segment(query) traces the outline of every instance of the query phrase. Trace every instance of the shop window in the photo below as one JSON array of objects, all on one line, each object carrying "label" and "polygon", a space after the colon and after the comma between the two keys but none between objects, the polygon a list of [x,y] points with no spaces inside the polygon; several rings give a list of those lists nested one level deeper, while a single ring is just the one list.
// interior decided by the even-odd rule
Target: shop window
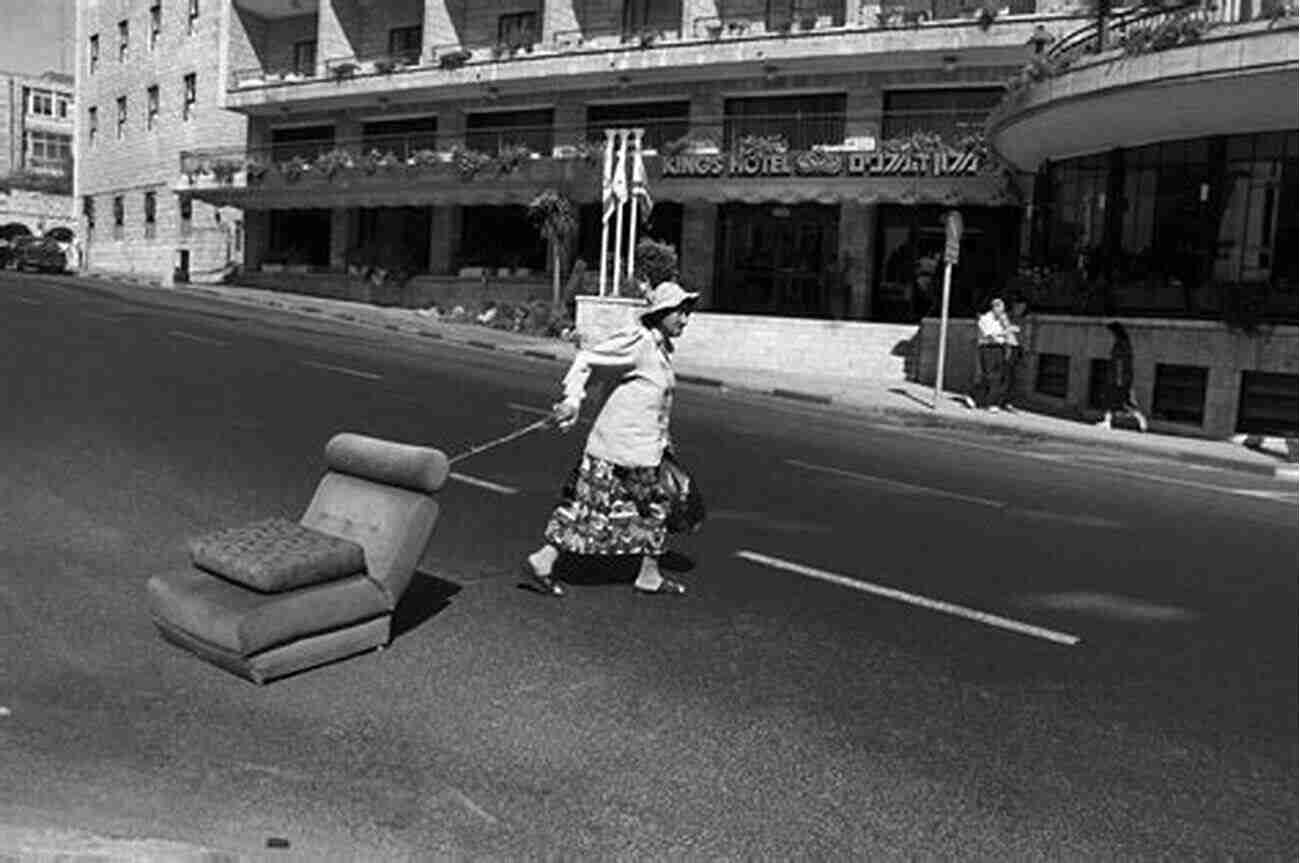
[{"label": "shop window", "polygon": [[362,125],[363,151],[368,152],[376,149],[382,153],[390,153],[401,159],[405,159],[415,152],[421,150],[436,150],[438,122],[436,116],[428,116],[396,120],[367,122]]},{"label": "shop window", "polygon": [[118,98],[116,103],[117,107],[117,116],[116,135],[118,139],[124,138],[126,130],[127,118],[127,98],[124,96]]},{"label": "shop window", "polygon": [[523,146],[537,153],[548,155],[552,152],[554,136],[552,109],[539,109],[522,111],[498,111],[470,113],[466,115],[466,147],[495,155],[505,146]]},{"label": "shop window", "polygon": [[119,61],[125,61],[128,55],[129,47],[129,21],[123,20],[118,22],[117,27],[119,52],[118,57]]},{"label": "shop window", "polygon": [[390,57],[401,60],[409,64],[414,64],[419,62],[422,50],[422,27],[417,25],[390,29],[388,36],[388,52]]},{"label": "shop window", "polygon": [[1068,397],[1069,385],[1070,357],[1062,354],[1040,353],[1037,358],[1037,367],[1035,379],[1035,391],[1041,394],[1056,398],[1064,399]]},{"label": "shop window", "polygon": [[540,29],[537,11],[527,11],[500,15],[498,19],[498,44],[511,48],[523,48],[530,47],[540,40]]},{"label": "shop window", "polygon": [[155,3],[149,10],[150,25],[149,46],[150,51],[156,50],[161,35],[162,19],[162,11],[160,3]]},{"label": "shop window", "polygon": [[88,56],[88,65],[89,71],[92,75],[97,71],[100,57],[100,42],[98,34],[94,34],[89,37]]},{"label": "shop window", "polygon": [[296,42],[293,47],[293,62],[292,69],[294,73],[306,77],[314,77],[316,68],[317,40],[304,40]]},{"label": "shop window", "polygon": [[[649,238],[670,244],[678,251],[679,259],[682,251],[683,217],[683,206],[676,202],[655,202],[648,221],[638,226],[638,239]],[[594,203],[579,206],[579,233],[577,255],[587,263],[589,272],[597,272],[600,259],[601,205]],[[621,259],[626,261],[626,240],[623,241],[620,252]],[[607,252],[612,257],[612,243]]]},{"label": "shop window", "polygon": [[318,267],[328,267],[330,262],[331,211],[327,209],[303,209],[299,210],[271,210],[269,217],[268,244],[264,258],[265,262]]},{"label": "shop window", "polygon": [[377,268],[409,274],[423,273],[428,271],[432,230],[432,207],[378,207],[358,209],[354,246],[348,250],[346,257],[349,270]]},{"label": "shop window", "polygon": [[681,30],[682,14],[682,0],[624,0],[623,9],[623,31],[625,36],[630,37],[648,31],[679,34]]},{"label": "shop window", "polygon": [[87,195],[82,197],[82,213],[85,220],[88,230],[93,230],[95,226],[95,200],[93,196]]},{"label": "shop window", "polygon": [[643,149],[660,149],[664,144],[686,137],[689,131],[689,101],[643,102],[588,106],[586,114],[586,139],[604,147],[604,130],[612,128],[642,128],[646,131],[642,141]]},{"label": "shop window", "polygon": [[458,259],[458,267],[515,268],[524,268],[543,272],[547,266],[547,246],[535,226],[529,221],[525,206],[468,206],[462,208],[462,228]]},{"label": "shop window", "polygon": [[839,207],[814,204],[786,205],[774,202],[763,204],[725,204],[719,207],[717,225],[713,308],[726,312],[792,317],[841,318],[847,316],[849,286],[838,270]]},{"label": "shop window", "polygon": [[93,106],[88,109],[87,123],[88,131],[88,142],[91,147],[96,143],[98,131],[98,108]]},{"label": "shop window", "polygon": [[277,162],[285,162],[297,157],[312,160],[333,147],[335,132],[333,125],[322,125],[272,129],[271,136],[272,159]]},{"label": "shop window", "polygon": [[125,217],[124,206],[124,197],[119,195],[113,197],[113,237],[116,241],[122,239],[123,234]]},{"label": "shop window", "polygon": [[1298,376],[1293,374],[1253,371],[1244,371],[1241,375],[1240,398],[1237,417],[1236,433],[1295,437],[1297,433],[1297,418],[1300,407],[1298,396]]},{"label": "shop window", "polygon": [[184,75],[183,82],[183,101],[182,120],[189,121],[192,117],[195,110],[197,99],[197,80],[195,72]]},{"label": "shop window", "polygon": [[157,122],[159,110],[159,87],[155,85],[147,88],[147,105],[146,126],[147,130],[151,131],[155,129]]},{"label": "shop window", "polygon": [[908,137],[915,133],[938,134],[946,141],[954,142],[966,136],[981,133],[989,113],[1001,100],[1005,93],[1002,87],[980,87],[974,88],[923,89],[917,90],[888,90],[884,93],[881,138],[886,139]]},{"label": "shop window", "polygon": [[1171,364],[1157,364],[1152,409],[1153,418],[1197,425],[1203,422],[1208,371],[1205,367]]}]

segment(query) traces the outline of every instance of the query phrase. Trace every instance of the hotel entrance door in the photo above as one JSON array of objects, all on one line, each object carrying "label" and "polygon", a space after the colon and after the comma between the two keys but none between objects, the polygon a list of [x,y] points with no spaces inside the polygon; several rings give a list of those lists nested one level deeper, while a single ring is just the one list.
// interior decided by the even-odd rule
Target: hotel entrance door
[{"label": "hotel entrance door", "polygon": [[812,204],[786,205],[725,204],[719,208],[714,311],[794,317],[841,317],[846,306],[845,287],[834,275],[833,267],[838,255],[838,207]]}]

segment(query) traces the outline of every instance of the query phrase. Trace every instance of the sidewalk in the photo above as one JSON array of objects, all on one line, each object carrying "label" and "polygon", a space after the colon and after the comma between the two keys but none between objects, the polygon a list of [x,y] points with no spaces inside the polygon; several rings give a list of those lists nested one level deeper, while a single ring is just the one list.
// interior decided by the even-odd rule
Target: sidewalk
[{"label": "sidewalk", "polygon": [[[677,370],[679,383],[843,408],[857,412],[887,414],[932,426],[982,428],[995,432],[1019,431],[1047,438],[1170,458],[1207,466],[1291,479],[1298,479],[1294,446],[1280,439],[1265,439],[1259,448],[1248,447],[1239,442],[1208,439],[1156,432],[1145,434],[1122,430],[1110,431],[1082,421],[1030,411],[991,413],[966,409],[951,393],[933,410],[933,389],[911,381],[855,381],[695,363],[679,363]],[[277,308],[307,315],[336,319],[487,350],[494,350],[569,363],[576,347],[564,341],[509,332],[475,324],[440,321],[417,310],[374,306],[369,304],[226,285],[177,286],[177,290],[216,297],[242,304]]]}]

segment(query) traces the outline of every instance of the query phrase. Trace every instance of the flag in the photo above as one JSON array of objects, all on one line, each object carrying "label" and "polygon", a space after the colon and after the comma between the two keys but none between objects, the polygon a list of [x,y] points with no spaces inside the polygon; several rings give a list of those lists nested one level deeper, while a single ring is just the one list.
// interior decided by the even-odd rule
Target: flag
[{"label": "flag", "polygon": [[640,200],[640,215],[643,222],[648,221],[653,207],[653,200],[649,191],[641,149],[638,143],[633,155],[632,180],[632,195]]},{"label": "flag", "polygon": [[614,168],[610,186],[610,198],[606,200],[605,210],[607,219],[620,207],[627,202],[629,197],[627,179],[627,169],[626,158],[627,154],[626,137],[621,143],[620,150]]},{"label": "flag", "polygon": [[613,159],[614,135],[607,132],[602,172],[602,222],[608,222],[617,207],[612,183],[613,173]]}]

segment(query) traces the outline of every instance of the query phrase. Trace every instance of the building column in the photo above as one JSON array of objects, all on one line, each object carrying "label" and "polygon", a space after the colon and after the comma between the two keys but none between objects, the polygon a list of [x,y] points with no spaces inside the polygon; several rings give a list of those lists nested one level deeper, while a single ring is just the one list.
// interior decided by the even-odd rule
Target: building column
[{"label": "building column", "polygon": [[244,210],[245,255],[243,259],[245,267],[250,268],[259,267],[266,253],[270,223],[268,210]]},{"label": "building column", "polygon": [[[1203,430],[1216,438],[1228,438],[1236,432],[1236,416],[1240,402],[1240,369],[1249,367],[1239,365],[1237,360],[1224,365],[1220,359],[1219,363],[1211,362],[1208,367],[1203,425]],[[1153,402],[1149,401],[1143,406],[1149,416],[1153,409]],[[1235,360],[1236,351],[1228,356]]]},{"label": "building column", "polygon": [[874,241],[876,206],[847,201],[841,205],[839,232],[839,246],[836,272],[841,272],[849,287],[848,304],[842,315],[849,319],[858,320],[869,319],[871,312],[872,279],[874,272]]},{"label": "building column", "polygon": [[455,259],[459,244],[461,225],[461,208],[456,205],[437,205],[432,208],[430,247],[429,272],[435,275],[455,275]]},{"label": "building column", "polygon": [[333,207],[330,211],[331,215],[330,228],[330,270],[334,272],[346,272],[346,258],[350,240],[349,221],[350,209],[342,207]]},{"label": "building column", "polygon": [[700,306],[704,309],[710,308],[714,294],[714,266],[716,246],[718,209],[717,204],[690,202],[683,204],[682,246],[679,252],[680,276],[687,290],[701,292]]}]

